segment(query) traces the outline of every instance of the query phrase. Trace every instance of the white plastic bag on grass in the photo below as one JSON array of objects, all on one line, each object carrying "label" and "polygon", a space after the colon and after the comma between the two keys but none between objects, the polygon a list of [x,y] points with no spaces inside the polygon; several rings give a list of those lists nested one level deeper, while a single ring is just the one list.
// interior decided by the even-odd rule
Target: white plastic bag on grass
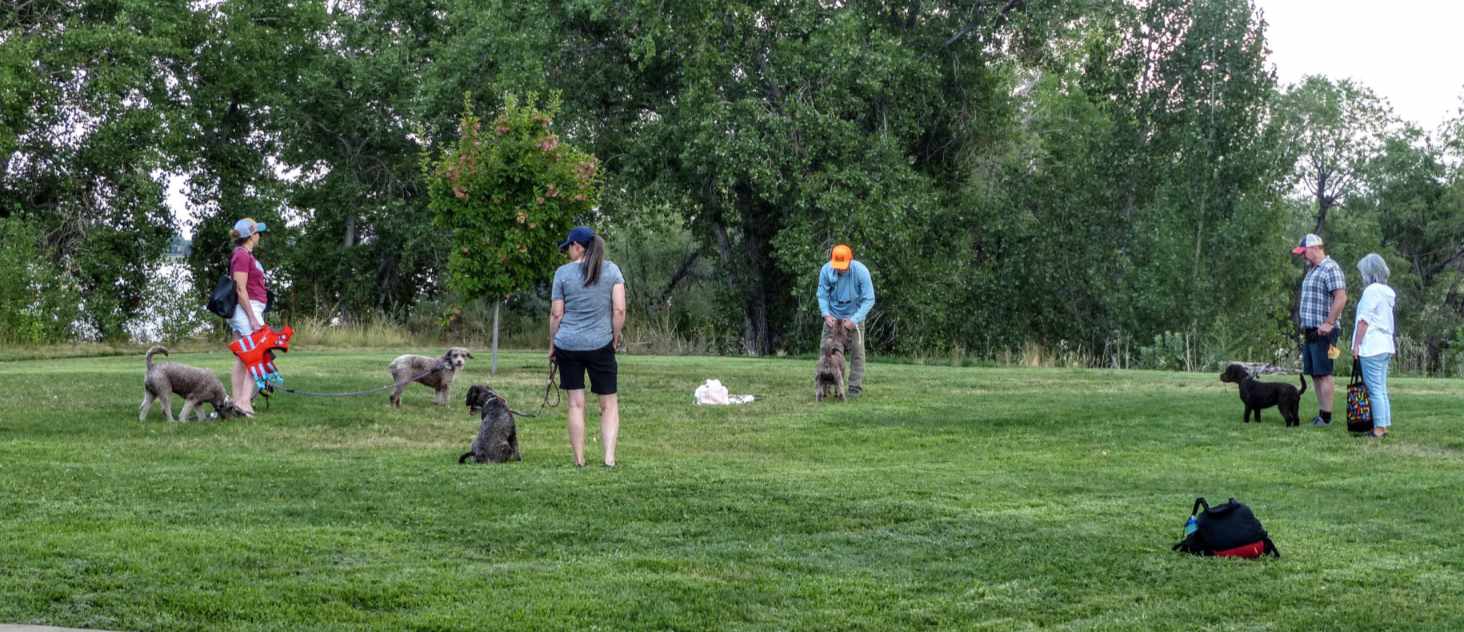
[{"label": "white plastic bag on grass", "polygon": [[742,404],[754,401],[754,395],[729,395],[728,389],[717,379],[708,379],[705,383],[697,388],[694,393],[694,402],[698,405],[719,405]]}]

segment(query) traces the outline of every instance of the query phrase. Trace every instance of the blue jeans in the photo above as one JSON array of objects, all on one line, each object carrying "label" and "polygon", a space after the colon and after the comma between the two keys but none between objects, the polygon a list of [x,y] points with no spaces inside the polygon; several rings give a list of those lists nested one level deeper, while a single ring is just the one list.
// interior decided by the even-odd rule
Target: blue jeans
[{"label": "blue jeans", "polygon": [[1391,424],[1391,413],[1390,402],[1387,387],[1387,377],[1390,361],[1393,354],[1384,353],[1372,356],[1364,356],[1360,357],[1363,379],[1367,387],[1371,405],[1374,427],[1388,428]]}]

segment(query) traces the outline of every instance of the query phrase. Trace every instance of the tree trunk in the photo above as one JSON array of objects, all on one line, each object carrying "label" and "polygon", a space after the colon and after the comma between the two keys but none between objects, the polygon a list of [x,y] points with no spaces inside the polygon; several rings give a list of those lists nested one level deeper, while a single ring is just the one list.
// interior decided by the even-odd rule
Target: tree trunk
[{"label": "tree trunk", "polygon": [[498,362],[499,335],[500,313],[500,308],[503,301],[495,301],[494,307],[493,320],[493,327],[491,340],[490,365],[490,376],[496,376],[496,370]]},{"label": "tree trunk", "polygon": [[[786,278],[778,269],[772,254],[772,237],[778,230],[777,214],[764,201],[757,199],[748,184],[740,183],[733,187],[738,230],[735,242],[720,209],[708,215],[708,220],[726,275],[729,287],[743,300],[743,326],[741,346],[748,355],[767,355],[782,337],[776,317],[788,315],[779,302]],[[717,207],[715,201],[707,206]]]},{"label": "tree trunk", "polygon": [[771,246],[772,238],[778,229],[777,213],[771,209],[766,201],[759,198],[748,183],[739,183],[732,189],[739,216],[744,268],[744,288],[746,324],[745,345],[751,355],[771,354],[776,335],[770,320],[777,306],[773,288],[781,285]]},{"label": "tree trunk", "polygon": [[721,260],[727,271],[726,278],[731,289],[742,296],[744,300],[743,329],[741,340],[744,353],[756,354],[751,342],[754,328],[751,312],[747,308],[750,303],[747,288],[751,282],[743,277],[753,274],[749,266],[744,264],[735,256],[726,226],[721,220],[720,216],[713,216],[711,226]]},{"label": "tree trunk", "polygon": [[352,248],[355,244],[356,240],[356,228],[355,230],[356,219],[354,214],[347,214],[345,221],[345,227],[343,241],[343,248],[348,249]]}]

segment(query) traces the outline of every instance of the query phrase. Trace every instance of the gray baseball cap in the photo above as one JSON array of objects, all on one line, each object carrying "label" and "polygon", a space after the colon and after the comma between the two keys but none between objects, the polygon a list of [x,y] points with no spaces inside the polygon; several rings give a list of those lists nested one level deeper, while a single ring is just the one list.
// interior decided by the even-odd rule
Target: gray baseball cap
[{"label": "gray baseball cap", "polygon": [[267,232],[267,225],[263,223],[258,223],[254,222],[250,219],[241,219],[234,224],[234,231],[238,233],[240,239],[245,238],[257,233],[262,233]]}]

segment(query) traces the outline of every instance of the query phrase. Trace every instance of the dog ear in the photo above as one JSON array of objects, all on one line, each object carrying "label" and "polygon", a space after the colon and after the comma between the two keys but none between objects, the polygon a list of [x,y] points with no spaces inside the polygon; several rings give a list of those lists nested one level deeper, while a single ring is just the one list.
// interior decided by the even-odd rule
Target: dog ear
[{"label": "dog ear", "polygon": [[467,351],[465,351],[465,357],[468,359],[475,359],[472,353]]}]

